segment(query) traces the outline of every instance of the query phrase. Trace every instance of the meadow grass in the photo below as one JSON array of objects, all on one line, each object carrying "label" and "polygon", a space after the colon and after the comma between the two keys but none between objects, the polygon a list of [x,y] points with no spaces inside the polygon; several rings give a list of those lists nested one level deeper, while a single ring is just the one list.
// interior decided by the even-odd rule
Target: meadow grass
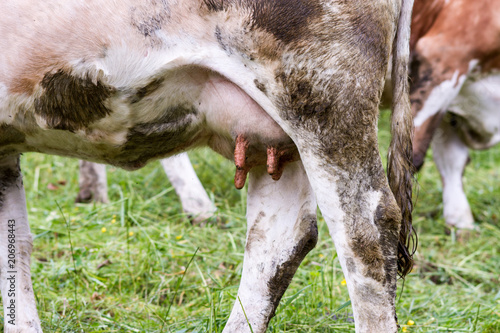
[{"label": "meadow grass", "polygon": [[[193,226],[182,212],[181,206],[159,163],[153,163],[134,173],[108,167],[109,194],[111,203],[106,205],[74,204],[77,187],[77,160],[26,153],[22,159],[31,230],[35,239],[31,266],[39,313],[44,332],[221,332],[234,303],[241,274],[246,228],[245,218],[246,192],[235,190],[233,185],[234,165],[207,150],[199,150],[190,154],[195,169],[218,208],[218,219],[203,227]],[[471,153],[471,163],[466,169],[464,183],[479,229],[465,238],[446,228],[442,215],[441,184],[439,175],[430,157],[418,177],[419,186],[413,223],[420,236],[414,271],[407,277],[403,290],[399,282],[397,309],[402,332],[500,332],[500,176],[500,146],[488,151]],[[348,295],[340,265],[325,223],[319,219],[319,242],[301,265],[270,323],[269,332],[351,332],[354,328]],[[381,150],[384,156],[390,137],[388,133],[388,112],[382,112],[380,127]]]}]

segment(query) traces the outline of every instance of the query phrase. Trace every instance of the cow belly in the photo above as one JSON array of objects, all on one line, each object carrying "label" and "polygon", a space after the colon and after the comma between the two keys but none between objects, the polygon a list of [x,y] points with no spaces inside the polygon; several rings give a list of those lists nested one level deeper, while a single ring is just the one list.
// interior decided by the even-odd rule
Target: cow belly
[{"label": "cow belly", "polygon": [[[8,101],[9,105],[23,105],[10,110],[13,120],[0,122],[0,126],[5,129],[0,134],[0,156],[31,151],[68,156],[116,165],[128,169],[136,169],[143,166],[150,160],[169,156],[196,146],[208,145],[227,158],[233,158],[236,136],[243,136],[248,143],[249,160],[252,166],[266,164],[268,146],[293,152],[288,154],[296,159],[298,155],[292,141],[275,121],[250,97],[239,87],[220,75],[200,67],[185,66],[167,71],[160,77],[151,78],[140,86],[114,87],[103,82],[93,83],[86,82],[82,79],[60,72],[48,74],[39,92],[40,97],[21,100],[17,95],[15,103]],[[55,88],[67,82],[72,91],[65,90],[66,97],[61,101]],[[84,101],[90,101],[90,105],[82,105],[79,96],[91,91],[92,96],[85,96]],[[103,90],[106,94],[101,99],[95,96]],[[95,89],[87,89],[94,83]],[[86,89],[80,89],[80,85],[86,85]],[[97,115],[96,108],[102,111]]]},{"label": "cow belly", "polygon": [[478,78],[473,77],[466,81],[459,95],[455,99],[449,108],[449,113],[446,118],[457,131],[464,143],[472,149],[486,149],[500,142],[500,73],[495,73],[484,77]]}]

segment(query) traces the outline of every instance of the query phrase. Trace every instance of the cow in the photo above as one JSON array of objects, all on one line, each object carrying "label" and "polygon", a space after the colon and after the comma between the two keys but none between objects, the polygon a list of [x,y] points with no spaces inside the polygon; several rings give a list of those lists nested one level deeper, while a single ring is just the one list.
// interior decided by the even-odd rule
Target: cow
[{"label": "cow", "polygon": [[414,6],[410,44],[411,52],[410,74],[411,78],[410,97],[414,117],[415,133],[413,145],[415,167],[421,168],[428,148],[432,145],[433,157],[443,182],[443,198],[444,218],[447,225],[462,229],[474,229],[474,219],[463,188],[462,176],[469,159],[468,149],[486,149],[500,142],[500,0],[416,0]]},{"label": "cow", "polygon": [[[182,153],[177,156],[160,160],[161,164],[166,174],[180,199],[183,210],[189,218],[195,224],[203,224],[214,216],[217,209],[210,199],[197,176],[189,159],[187,153]],[[101,203],[109,203],[107,188],[106,165],[82,160],[79,163],[79,191],[75,200],[78,203],[85,203],[91,201]]]},{"label": "cow", "polygon": [[[223,332],[264,332],[297,268],[317,241],[316,206],[320,209],[331,233],[347,283],[357,332],[396,332],[398,328],[395,306],[397,275],[405,276],[411,269],[413,248],[411,227],[412,191],[411,111],[407,91],[408,42],[412,0],[344,0],[126,0],[111,2],[104,0],[71,0],[63,1],[5,0],[0,25],[0,222],[1,289],[5,313],[5,332],[40,332],[29,268],[32,247],[18,154],[29,151],[68,156],[112,165],[131,170],[144,166],[148,161],[171,156],[196,146],[207,146],[236,163],[235,186],[242,189],[248,175],[247,234],[241,280],[235,303]],[[384,172],[377,144],[378,106],[391,53],[394,88],[392,135],[388,159],[388,175]],[[10,293],[13,280],[17,284],[15,297]],[[10,317],[12,305],[20,310]]]}]

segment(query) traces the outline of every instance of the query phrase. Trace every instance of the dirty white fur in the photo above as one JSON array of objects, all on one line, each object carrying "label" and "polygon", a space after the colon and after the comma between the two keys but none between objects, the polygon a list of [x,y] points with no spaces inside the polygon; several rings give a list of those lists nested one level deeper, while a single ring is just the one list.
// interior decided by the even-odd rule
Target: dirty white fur
[{"label": "dirty white fur", "polygon": [[316,216],[316,202],[301,162],[295,162],[286,168],[280,181],[276,182],[271,179],[264,168],[255,168],[250,171],[247,204],[247,243],[244,256],[242,277],[239,288],[237,298],[224,332],[251,332],[245,317],[244,311],[254,332],[264,332],[274,311],[270,295],[276,294],[276,290],[270,289],[269,282],[279,274],[278,269],[285,270],[292,268],[285,266],[279,267],[292,259],[298,243],[305,238],[310,237],[311,228],[315,228],[315,221],[303,218],[309,216]]}]

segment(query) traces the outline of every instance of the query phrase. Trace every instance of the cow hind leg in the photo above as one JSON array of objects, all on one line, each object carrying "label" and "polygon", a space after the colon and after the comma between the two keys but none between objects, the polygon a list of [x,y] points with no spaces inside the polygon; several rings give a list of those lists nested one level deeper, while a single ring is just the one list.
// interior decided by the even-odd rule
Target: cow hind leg
[{"label": "cow hind leg", "polygon": [[397,272],[398,238],[401,220],[401,212],[390,190],[380,161],[366,161],[358,169],[353,162],[351,170],[332,165],[316,164],[320,159],[311,156],[303,159],[312,186],[316,194],[319,207],[330,231],[347,284],[353,310],[356,328],[356,332],[397,332],[397,321],[395,307]]},{"label": "cow hind leg", "polygon": [[272,180],[264,167],[253,168],[250,172],[247,206],[247,239],[244,257],[242,278],[239,289],[237,298],[224,332],[264,332],[273,316],[281,298],[301,262],[305,256],[315,245],[317,241],[316,202],[303,168],[300,161],[287,165],[279,182]]},{"label": "cow hind leg", "polygon": [[0,162],[0,282],[4,313],[4,333],[21,333],[42,332],[36,308],[36,304],[32,286],[30,268],[30,260],[33,244],[28,222],[25,195],[19,163],[19,156],[3,158]]},{"label": "cow hind leg", "polygon": [[443,187],[443,200],[444,218],[447,224],[462,229],[474,229],[474,221],[470,206],[466,197],[463,187],[462,178],[465,167],[468,161],[469,155],[468,149],[448,122],[443,121],[439,130],[434,137],[432,144],[433,157],[442,179]]}]

